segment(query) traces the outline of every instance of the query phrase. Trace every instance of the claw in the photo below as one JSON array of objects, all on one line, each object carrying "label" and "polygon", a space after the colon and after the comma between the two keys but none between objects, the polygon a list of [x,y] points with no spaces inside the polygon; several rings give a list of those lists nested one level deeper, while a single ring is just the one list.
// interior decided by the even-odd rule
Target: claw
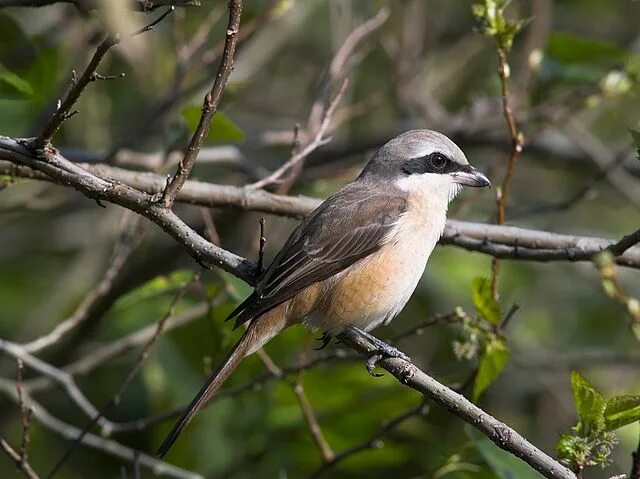
[{"label": "claw", "polygon": [[330,342],[332,338],[332,335],[326,332],[324,332],[322,336],[320,338],[316,338],[316,340],[321,341],[322,341],[322,345],[317,348],[313,348],[316,350],[321,350],[325,348]]},{"label": "claw", "polygon": [[383,354],[374,354],[368,358],[365,364],[367,370],[371,376],[376,377],[381,377],[385,375],[382,373],[377,373],[375,370],[378,362],[384,357]]},{"label": "claw", "polygon": [[365,331],[359,329],[351,326],[365,336],[375,345],[376,349],[365,363],[368,373],[375,377],[381,377],[383,374],[375,372],[376,364],[385,357],[398,358],[408,362],[410,362],[410,358],[396,348],[388,344]]}]

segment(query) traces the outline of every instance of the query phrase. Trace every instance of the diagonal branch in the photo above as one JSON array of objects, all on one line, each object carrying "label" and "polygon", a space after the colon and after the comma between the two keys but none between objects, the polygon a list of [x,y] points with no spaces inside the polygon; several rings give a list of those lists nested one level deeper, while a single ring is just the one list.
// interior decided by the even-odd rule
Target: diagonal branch
[{"label": "diagonal branch", "polygon": [[[103,454],[110,456],[132,463],[138,462],[142,466],[147,468],[157,475],[170,477],[178,479],[203,479],[203,476],[172,465],[114,441],[94,434],[87,434],[81,442],[84,447],[95,450]],[[24,398],[25,404],[33,410],[33,416],[43,427],[68,440],[73,440],[80,434],[80,430],[50,414],[45,408],[25,393]],[[14,382],[0,378],[0,393],[7,397],[17,405],[19,399],[16,391]]]},{"label": "diagonal branch", "polygon": [[160,202],[165,208],[171,208],[177,194],[191,173],[200,150],[209,131],[214,116],[216,112],[224,91],[229,76],[232,70],[236,46],[238,41],[242,4],[242,0],[229,0],[229,20],[222,58],[211,90],[205,95],[201,117],[183,158],[179,164],[176,172],[162,194]]},{"label": "diagonal branch", "polygon": [[[161,192],[165,184],[165,178],[160,175],[137,172],[105,165],[73,164],[58,154],[56,161],[68,168],[74,167],[83,172],[82,176],[74,176],[51,165],[38,162],[30,151],[24,148],[19,140],[0,136],[0,174],[50,181],[74,187],[89,197],[112,202],[133,210],[153,221],[178,240],[189,254],[200,261],[210,262],[239,277],[251,281],[254,269],[253,264],[208,242],[193,231],[175,215],[152,203],[149,196]],[[590,261],[599,253],[616,243],[612,240],[594,237],[560,234],[517,227],[449,220],[440,241],[443,245],[451,245],[501,258],[529,261]],[[320,199],[301,196],[292,197],[227,185],[220,185],[188,180],[176,199],[183,202],[204,206],[231,206],[285,216],[304,217],[321,203]],[[640,269],[640,245],[628,248],[614,259],[618,265]],[[85,181],[84,176],[94,177],[92,181]]]},{"label": "diagonal branch", "polygon": [[[156,324],[153,333],[138,355],[133,367],[122,382],[116,393],[111,398],[97,413],[72,442],[61,457],[55,464],[48,476],[53,477],[71,455],[77,446],[89,432],[94,425],[99,423],[108,411],[115,406],[121,401],[122,396],[130,383],[137,374],[143,363],[148,356],[151,349],[164,331],[165,324],[173,315],[175,307],[179,303],[189,286],[194,282],[199,281],[199,274],[196,274],[191,280],[183,285],[174,297],[166,313]],[[112,432],[103,428],[103,435],[108,435]]]},{"label": "diagonal branch", "polygon": [[[0,8],[13,6],[18,7],[41,7],[48,6],[60,3],[63,4],[72,4],[83,11],[95,9],[100,7],[100,2],[96,0],[0,0]],[[202,5],[200,0],[130,0],[128,3],[132,9],[147,12],[164,6],[185,7],[193,7]]]},{"label": "diagonal branch", "polygon": [[[110,49],[121,42],[121,35],[116,35],[108,34],[98,46],[94,54],[89,63],[78,79],[74,71],[72,74],[72,85],[70,89],[63,100],[59,102],[54,113],[43,129],[41,133],[32,143],[32,147],[37,150],[44,150],[51,154],[52,152],[51,140],[61,126],[63,122],[72,116],[77,112],[71,110],[89,83],[104,78],[97,73],[97,69],[103,58]],[[151,30],[175,9],[172,5],[168,10],[151,23],[137,31],[132,33],[130,37],[136,36]]]},{"label": "diagonal branch", "polygon": [[342,83],[338,92],[327,108],[320,125],[312,140],[299,151],[293,154],[289,160],[265,178],[247,186],[248,189],[258,189],[279,182],[285,173],[306,159],[310,154],[321,146],[327,143],[331,139],[325,136],[330,125],[331,119],[339,102],[343,95],[348,85],[348,81],[346,78]]},{"label": "diagonal branch", "polygon": [[[388,358],[382,360],[379,364],[394,376],[401,383],[421,393],[468,423],[490,439],[499,447],[518,457],[549,479],[576,479],[575,474],[529,442],[514,430],[487,413],[456,392],[443,385],[425,373],[412,363],[396,358]],[[368,356],[377,349],[365,336],[350,329],[338,336],[341,342],[362,354]]]}]

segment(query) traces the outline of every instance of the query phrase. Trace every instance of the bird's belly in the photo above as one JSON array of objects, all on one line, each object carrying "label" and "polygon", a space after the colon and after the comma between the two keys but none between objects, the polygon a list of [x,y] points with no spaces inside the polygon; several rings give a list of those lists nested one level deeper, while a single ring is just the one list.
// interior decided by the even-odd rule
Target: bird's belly
[{"label": "bird's belly", "polygon": [[402,310],[415,289],[424,271],[428,257],[433,247],[420,242],[394,242],[386,245],[376,254],[364,259],[358,263],[325,282],[323,289],[324,293],[314,313],[309,318],[308,323],[315,328],[336,333],[351,325],[366,330],[371,330],[382,324],[390,321]]}]

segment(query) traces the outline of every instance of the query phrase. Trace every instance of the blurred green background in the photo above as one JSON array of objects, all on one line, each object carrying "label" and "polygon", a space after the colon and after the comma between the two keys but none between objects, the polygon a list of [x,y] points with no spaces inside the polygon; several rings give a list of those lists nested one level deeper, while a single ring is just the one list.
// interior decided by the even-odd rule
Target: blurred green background
[{"label": "blurred green background", "polygon": [[[233,156],[198,163],[193,175],[204,182],[243,185],[259,172],[273,169],[288,157],[294,124],[304,125],[333,55],[351,31],[384,7],[391,14],[383,26],[360,43],[344,70],[351,83],[341,104],[344,118],[332,134],[333,141],[312,155],[292,193],[323,198],[354,177],[375,148],[396,133],[411,128],[436,128],[455,138],[471,162],[499,184],[507,163],[509,143],[501,109],[495,42],[478,32],[469,1],[422,0],[246,1],[241,30],[252,23],[259,28],[242,43],[208,146],[233,145]],[[507,213],[507,223],[548,231],[618,238],[639,227],[640,167],[628,128],[639,128],[640,2],[628,0],[513,1],[506,16],[531,20],[517,36],[509,58],[516,116],[528,142],[513,178]],[[512,354],[504,371],[479,400],[479,405],[552,455],[560,433],[568,431],[578,420],[571,392],[570,371],[577,370],[605,395],[640,392],[640,350],[623,307],[605,294],[597,268],[588,263],[529,263],[506,261],[501,275],[500,302],[505,312],[515,300],[522,306],[505,330]],[[207,50],[223,40],[226,22],[225,2],[203,0],[200,8],[179,8],[153,31],[115,47],[97,70],[103,75],[125,73],[125,78],[91,83],[77,105],[79,113],[65,123],[54,144],[71,160],[95,162],[107,159],[125,168],[145,168],[127,161],[123,150],[161,155],[184,146],[217,62],[205,63]],[[117,206],[101,208],[72,189],[2,175],[0,197],[0,337],[22,343],[41,336],[72,314],[109,268],[114,245],[133,217]],[[266,378],[256,387],[219,400],[196,418],[168,456],[170,462],[211,478],[307,478],[322,463],[289,383]],[[0,8],[0,135],[24,137],[36,134],[69,84],[71,70],[82,70],[107,24],[130,32],[160,13],[131,13],[120,23],[109,17],[109,8],[85,13],[65,3],[43,8]],[[199,285],[190,287],[175,309],[178,315],[216,297],[216,305],[187,325],[162,335],[117,407],[106,415],[113,421],[128,421],[165,412],[186,403],[239,335],[221,320],[250,290],[216,270],[203,272]],[[353,455],[327,472],[325,478],[526,478],[540,476],[499,450],[453,415],[428,402],[426,415],[412,417],[384,435],[376,446]],[[142,219],[128,264],[117,274],[112,291],[92,311],[85,325],[38,356],[61,368],[163,317],[178,289],[200,268],[169,237]],[[360,359],[324,361],[303,374],[304,387],[330,447],[337,453],[369,439],[386,421],[421,403],[421,396],[390,378],[371,379]],[[451,247],[438,247],[415,294],[396,322],[375,334],[386,339],[459,306],[473,315],[472,279],[490,273],[490,257]],[[448,385],[468,380],[478,361],[456,359],[454,344],[470,340],[459,324],[432,326],[398,344],[418,365]],[[256,259],[260,214],[228,208],[210,210],[223,248]],[[76,379],[93,404],[102,405],[114,394],[136,360],[136,347]],[[58,478],[135,477],[130,464],[80,446],[62,468]],[[33,465],[44,477],[69,444],[34,421],[29,455]],[[584,477],[599,478],[629,472],[639,433],[637,423],[621,429],[607,468],[589,468]],[[495,222],[495,191],[464,191],[452,206],[451,218]],[[292,327],[265,348],[279,367],[295,366],[308,345],[309,332]],[[51,387],[32,393],[54,416],[82,428],[87,421],[59,387]],[[113,434],[114,440],[152,454],[173,422],[169,419],[140,431]],[[180,47],[219,12],[219,18],[193,62],[176,71]],[[0,433],[17,445],[21,429],[15,404],[0,395]],[[267,258],[271,258],[296,221],[266,215]],[[229,389],[251,383],[267,374],[262,362],[255,356],[244,362],[228,383]],[[205,231],[202,209],[179,204],[177,212],[198,231]],[[631,297],[640,297],[638,272],[619,269],[620,282]],[[600,173],[611,160],[628,181],[625,188]],[[15,359],[0,356],[0,375],[15,379]],[[5,455],[0,455],[0,477],[20,475]],[[323,356],[340,347],[334,344],[310,357]],[[26,368],[27,384],[38,376]],[[155,172],[173,167],[156,163]]]}]

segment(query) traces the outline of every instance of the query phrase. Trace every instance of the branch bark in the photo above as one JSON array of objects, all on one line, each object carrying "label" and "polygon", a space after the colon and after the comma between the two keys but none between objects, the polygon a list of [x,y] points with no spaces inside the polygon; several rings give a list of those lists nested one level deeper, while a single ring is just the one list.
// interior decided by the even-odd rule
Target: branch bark
[{"label": "branch bark", "polygon": [[229,76],[232,70],[236,46],[238,41],[242,4],[242,0],[229,0],[229,20],[222,57],[215,79],[210,91],[205,95],[201,117],[183,158],[179,164],[176,172],[167,187],[162,193],[161,204],[166,208],[171,208],[177,194],[188,178],[192,170],[200,150],[209,131],[211,123],[216,112],[221,99]]},{"label": "branch bark", "polygon": [[[181,479],[204,479],[202,475],[182,469],[123,445],[113,440],[104,438],[94,434],[89,433],[81,441],[82,445],[87,448],[96,450],[104,454],[132,463],[137,463],[151,470],[154,474]],[[80,429],[62,421],[48,412],[45,408],[34,400],[27,394],[25,394],[25,404],[33,410],[33,416],[43,427],[68,440],[74,440],[81,433]],[[14,382],[0,378],[0,393],[7,397],[14,402],[18,404],[18,395],[16,391]]]},{"label": "branch bark", "polygon": [[[48,6],[60,3],[63,4],[72,4],[82,10],[90,10],[99,8],[100,4],[95,0],[0,0],[0,8],[7,7],[41,7]],[[133,10],[146,11],[150,11],[163,6],[188,7],[201,6],[200,0],[130,0],[129,4]]]},{"label": "branch bark", "polygon": [[[552,479],[576,479],[575,474],[533,445],[513,429],[498,420],[475,405],[459,394],[435,380],[412,363],[396,358],[387,358],[377,363],[394,376],[400,383],[421,393],[468,423],[490,439],[499,447],[521,459],[547,478]],[[365,356],[369,355],[376,351],[376,347],[364,336],[351,330],[337,336],[341,342]]]},{"label": "branch bark", "polygon": [[[603,238],[561,234],[510,226],[449,220],[440,241],[443,245],[451,245],[501,258],[529,261],[590,261],[599,253],[608,248],[615,254],[623,251],[614,259],[618,265],[640,269],[640,246],[631,243],[640,237],[637,232],[627,236],[614,248],[615,241]],[[187,181],[177,196],[177,201],[208,207],[231,206],[283,216],[300,218],[308,214],[321,203],[320,199],[301,196],[292,197],[227,185],[221,185],[196,181]],[[123,189],[126,184],[134,201],[148,201],[149,196],[161,192],[165,184],[165,178],[160,175],[132,171],[106,165],[76,164],[68,162],[88,175],[93,175],[102,186],[107,180]],[[26,165],[24,155],[32,154],[22,147],[19,140],[0,136],[0,174],[56,182],[67,186],[74,185],[38,171],[35,158],[30,160],[34,167],[16,165]],[[213,245],[201,237],[194,245],[179,241],[193,257],[205,261],[211,257],[223,262],[222,268],[244,279],[250,279],[254,266],[246,260]],[[140,206],[133,210],[152,220],[175,237],[186,228],[190,237],[197,234],[175,216],[152,206],[149,210]],[[94,192],[86,192],[76,187],[87,196],[115,203],[127,207],[122,199],[113,198],[106,186]],[[157,210],[163,214],[158,219],[153,213]],[[58,155],[62,162],[67,162],[62,155]]]}]

